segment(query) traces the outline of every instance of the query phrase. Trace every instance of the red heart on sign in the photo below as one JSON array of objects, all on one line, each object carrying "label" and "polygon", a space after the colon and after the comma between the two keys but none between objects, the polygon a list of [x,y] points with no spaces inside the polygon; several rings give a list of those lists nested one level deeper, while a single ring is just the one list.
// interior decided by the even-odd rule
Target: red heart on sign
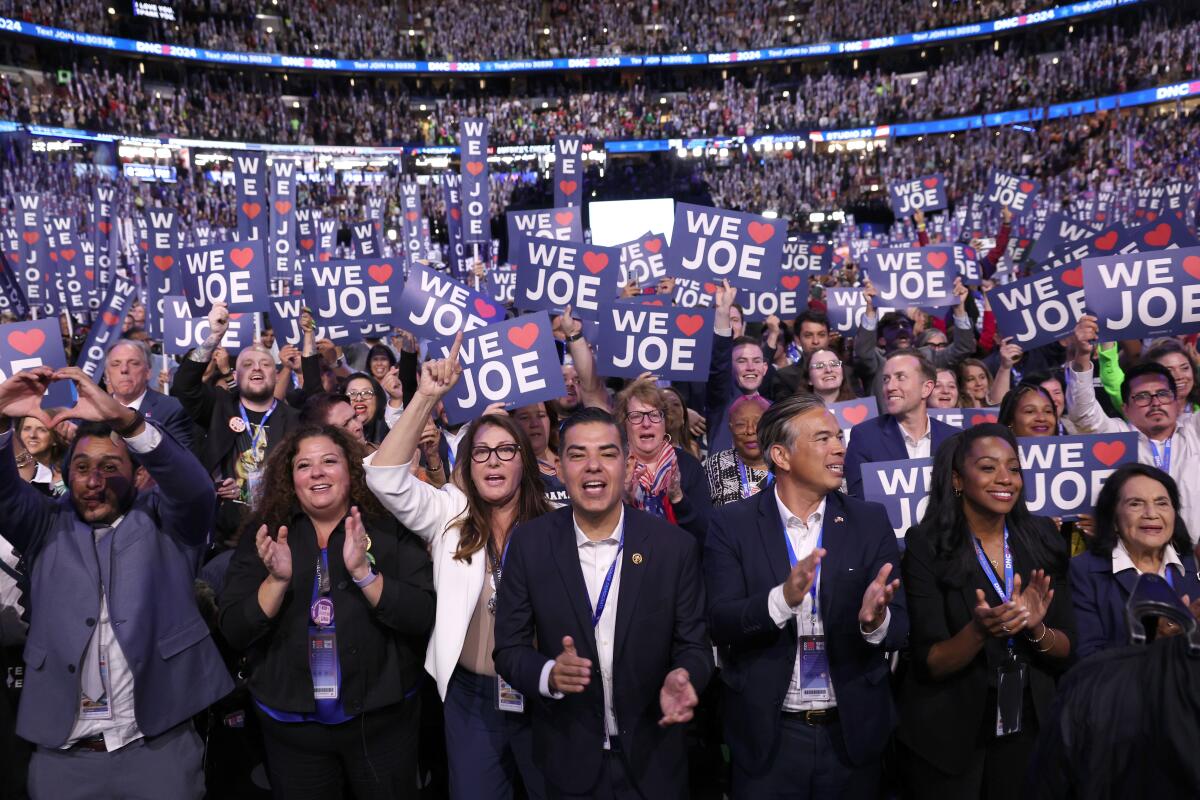
[{"label": "red heart on sign", "polygon": [[938,269],[942,269],[947,262],[948,258],[947,254],[942,252],[927,253],[926,259],[927,263],[931,266]]},{"label": "red heart on sign", "polygon": [[454,207],[450,209],[450,215],[453,219],[458,220],[461,218],[461,213],[460,208]]},{"label": "red heart on sign", "polygon": [[243,247],[230,250],[230,260],[239,268],[244,269],[250,264],[253,258],[253,250],[249,247]]},{"label": "red heart on sign", "polygon": [[416,221],[418,217],[418,213],[415,211],[408,211],[405,216],[408,220],[412,222]]},{"label": "red heart on sign", "polygon": [[240,313],[233,313],[229,314],[230,319],[236,320],[241,318],[243,316],[243,312],[238,312]]},{"label": "red heart on sign", "polygon": [[562,193],[566,195],[573,195],[578,187],[577,181],[572,180],[564,180],[559,182],[559,187]]},{"label": "red heart on sign", "polygon": [[169,269],[173,265],[174,261],[173,257],[169,256],[160,256],[156,255],[153,259],[154,266],[164,272]]},{"label": "red heart on sign", "polygon": [[555,213],[555,220],[558,225],[565,226],[570,225],[574,218],[574,213],[571,211],[564,211]]},{"label": "red heart on sign", "polygon": [[369,266],[367,271],[371,278],[380,284],[386,283],[391,277],[393,273],[392,265],[386,264],[377,264]]},{"label": "red heart on sign", "polygon": [[1146,244],[1157,247],[1161,247],[1166,245],[1170,242],[1171,236],[1171,228],[1169,224],[1165,223],[1161,223],[1143,237]]},{"label": "red heart on sign", "polygon": [[1081,288],[1083,284],[1082,266],[1064,271],[1062,277],[1063,283],[1074,288]]},{"label": "red heart on sign", "polygon": [[484,167],[483,162],[477,161],[471,161],[466,164],[466,171],[473,176],[478,176],[483,171]]},{"label": "red heart on sign", "polygon": [[277,200],[274,204],[274,208],[278,214],[283,215],[287,214],[292,209],[292,204],[290,201],[282,200]]},{"label": "red heart on sign", "polygon": [[1113,442],[1103,442],[1097,443],[1092,446],[1092,453],[1094,457],[1106,466],[1110,467],[1122,459],[1126,451],[1126,445],[1118,440]]},{"label": "red heart on sign", "polygon": [[11,252],[7,254],[8,258],[12,263],[16,264],[19,259],[19,252]]},{"label": "red heart on sign", "polygon": [[31,245],[35,244],[39,240],[40,234],[35,231],[28,231],[23,233],[23,238],[27,245]]},{"label": "red heart on sign", "polygon": [[50,251],[48,256],[52,259],[50,260],[57,262],[58,260],[58,253],[55,251]]},{"label": "red heart on sign", "polygon": [[715,284],[709,282],[705,282],[703,286],[705,292],[711,294],[715,294],[718,288]]},{"label": "red heart on sign", "polygon": [[303,249],[307,250],[311,250],[315,243],[314,239],[309,238],[307,239],[302,239],[299,243]]},{"label": "red heart on sign", "polygon": [[26,331],[13,331],[8,334],[7,340],[9,345],[15,350],[27,356],[34,354],[45,342],[45,333],[38,328]]},{"label": "red heart on sign", "polygon": [[785,289],[794,290],[799,286],[801,280],[799,276],[792,275],[782,277],[780,283]]},{"label": "red heart on sign", "polygon": [[998,416],[993,413],[976,413],[971,416],[970,422],[972,426],[977,425],[994,423],[998,421]]},{"label": "red heart on sign", "polygon": [[1195,279],[1200,280],[1200,256],[1189,256],[1183,259],[1182,265],[1184,270]]},{"label": "red heart on sign", "polygon": [[381,223],[377,221],[378,222],[375,222],[373,228],[377,231],[381,230]]},{"label": "red heart on sign", "polygon": [[1148,221],[1152,221],[1156,220],[1158,216],[1157,212],[1150,211],[1145,214],[1145,216]]},{"label": "red heart on sign", "polygon": [[853,426],[865,420],[869,414],[869,408],[864,404],[850,406],[843,409],[842,414],[843,418]]},{"label": "red heart on sign", "polygon": [[119,316],[109,311],[107,311],[102,314],[103,321],[108,325],[116,325],[120,320]]},{"label": "red heart on sign", "polygon": [[251,221],[256,218],[261,211],[261,205],[258,203],[247,203],[242,203],[242,210]]},{"label": "red heart on sign", "polygon": [[641,305],[652,306],[663,306],[663,300],[652,300],[650,301],[643,301]]},{"label": "red heart on sign", "polygon": [[488,303],[481,298],[475,298],[474,303],[475,310],[482,316],[486,318],[492,318],[496,313],[496,308],[492,305]]},{"label": "red heart on sign", "polygon": [[506,334],[510,342],[524,350],[528,350],[536,341],[539,331],[537,324],[533,322],[529,322],[522,326],[510,328]]},{"label": "red heart on sign", "polygon": [[935,188],[938,184],[938,178],[934,177],[923,179],[923,185],[927,188]]},{"label": "red heart on sign", "polygon": [[318,261],[322,262],[326,262],[330,260],[331,254],[327,252],[324,252],[318,255]]},{"label": "red heart on sign", "polygon": [[657,254],[660,250],[662,245],[662,240],[656,238],[645,241],[644,248],[651,253]]},{"label": "red heart on sign", "polygon": [[85,277],[89,280],[93,280],[94,278],[94,272],[91,270],[85,270]]},{"label": "red heart on sign", "polygon": [[814,245],[810,248],[810,252],[815,255],[819,255],[823,254],[826,250],[826,245]]},{"label": "red heart on sign", "polygon": [[685,335],[690,336],[694,335],[703,325],[704,320],[703,315],[681,315],[676,318],[676,325]]},{"label": "red heart on sign", "polygon": [[98,227],[102,233],[107,235],[111,229],[111,223],[106,221],[98,221]]},{"label": "red heart on sign", "polygon": [[583,262],[586,269],[593,274],[597,274],[605,269],[610,261],[606,254],[588,251],[583,254]]},{"label": "red heart on sign", "polygon": [[1114,230],[1112,230],[1095,240],[1095,245],[1098,249],[1109,250],[1114,247],[1118,240],[1118,233]]},{"label": "red heart on sign", "polygon": [[1024,181],[1019,184],[1020,191],[1024,193],[1029,193],[1034,189],[1034,185],[1032,182]]},{"label": "red heart on sign", "polygon": [[140,242],[139,243],[139,247],[144,251],[148,250],[149,245],[147,241],[142,241]]},{"label": "red heart on sign", "polygon": [[60,251],[61,257],[65,260],[69,261],[74,259],[77,251],[74,249],[64,249]]},{"label": "red heart on sign", "polygon": [[[1106,219],[1107,215],[1105,212],[1097,212],[1094,217],[1099,221],[1103,221]],[[1153,217],[1151,217],[1150,220],[1153,221]]]},{"label": "red heart on sign", "polygon": [[760,245],[773,237],[776,231],[772,224],[753,221],[748,224],[747,229],[748,234],[756,243]]}]

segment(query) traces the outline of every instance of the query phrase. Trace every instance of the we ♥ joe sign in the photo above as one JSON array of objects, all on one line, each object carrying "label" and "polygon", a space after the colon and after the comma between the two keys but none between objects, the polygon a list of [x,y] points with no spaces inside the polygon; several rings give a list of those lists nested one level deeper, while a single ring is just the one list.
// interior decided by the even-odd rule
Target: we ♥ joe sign
[{"label": "we \u2665 joe sign", "polygon": [[573,317],[595,321],[600,318],[601,306],[616,296],[620,256],[619,248],[590,245],[579,242],[561,242],[522,236],[510,259],[517,267],[515,302],[518,309],[554,311],[571,304]]},{"label": "we \u2665 joe sign", "polygon": [[[463,372],[461,378],[444,398],[445,411],[450,425],[462,423],[479,417],[488,405],[503,400],[507,409],[562,397],[566,391],[552,333],[550,318],[546,312],[537,312],[464,334],[459,356]],[[443,339],[435,347],[442,358],[449,355],[452,342]]]},{"label": "we \u2665 joe sign", "polygon": [[1083,260],[1083,283],[1088,310],[1096,316],[1101,336],[1121,340],[1190,333],[1200,330],[1200,246],[1170,250],[1090,258]]},{"label": "we \u2665 joe sign", "polygon": [[827,404],[828,410],[833,413],[839,426],[842,430],[845,441],[849,443],[850,431],[855,425],[878,416],[877,402],[874,396]]},{"label": "we \u2665 joe sign", "polygon": [[323,262],[304,262],[303,295],[312,311],[314,319],[328,325],[362,322],[390,324],[404,287],[401,259],[373,260],[343,260]]},{"label": "we \u2665 joe sign", "polygon": [[239,312],[266,310],[269,304],[266,263],[264,259],[261,240],[248,243],[231,242],[211,245],[207,247],[182,249],[177,252],[183,266],[183,289],[194,316],[205,316],[215,302],[221,301],[226,303],[230,311]]},{"label": "we \u2665 joe sign", "polygon": [[894,214],[898,217],[912,216],[916,211],[928,212],[945,209],[948,205],[945,189],[944,177],[939,173],[908,181],[888,184],[888,192]]},{"label": "we \u2665 joe sign", "polygon": [[1038,273],[1014,282],[996,287],[986,294],[995,316],[997,327],[1003,337],[1011,337],[1026,350],[1047,344],[1069,335],[1084,312],[1083,267],[1065,265],[1052,270]]},{"label": "we \u2665 joe sign", "polygon": [[1019,216],[1032,208],[1034,198],[1038,195],[1041,185],[1038,180],[1023,178],[996,170],[991,174],[985,202],[994,208],[1007,207],[1014,215]]},{"label": "we \u2665 joe sign", "polygon": [[461,283],[424,265],[414,264],[411,269],[397,308],[396,325],[421,338],[433,340],[451,337],[460,330],[468,332],[491,325],[504,319],[504,310],[495,300],[472,290]]},{"label": "we \u2665 joe sign", "polygon": [[954,280],[958,275],[952,246],[932,246],[921,248],[882,248],[868,250],[863,259],[863,267],[878,292],[877,303],[898,309],[911,308],[935,308],[956,305],[957,299],[952,292]]},{"label": "we \u2665 joe sign", "polygon": [[667,258],[667,274],[677,277],[718,283],[725,278],[733,288],[771,292],[778,282],[787,227],[786,220],[770,219],[757,215],[677,202],[672,239]]},{"label": "we \u2665 joe sign", "polygon": [[636,301],[614,303],[606,308],[600,317],[596,365],[599,376],[634,377],[648,371],[663,380],[695,381],[708,374],[711,358],[714,311],[710,309],[695,309],[653,306]]},{"label": "we \u2665 joe sign", "polygon": [[[53,316],[39,320],[0,325],[0,382],[19,372],[42,366],[58,369],[68,365],[61,338],[60,321]],[[56,381],[50,385],[41,403],[43,408],[74,406],[75,401],[73,386],[70,381]]]}]

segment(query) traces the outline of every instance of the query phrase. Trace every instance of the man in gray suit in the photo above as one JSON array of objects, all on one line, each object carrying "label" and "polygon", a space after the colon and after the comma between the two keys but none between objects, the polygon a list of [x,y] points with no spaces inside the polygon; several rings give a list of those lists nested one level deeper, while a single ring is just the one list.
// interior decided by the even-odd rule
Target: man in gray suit
[{"label": "man in gray suit", "polygon": [[[193,585],[199,558],[211,526],[215,505],[214,485],[194,456],[153,422],[109,396],[78,368],[38,368],[17,374],[0,385],[0,527],[28,563],[30,624],[25,651],[25,685],[18,713],[17,734],[38,746],[30,766],[30,788],[33,798],[159,797],[198,798],[204,796],[203,747],[190,718],[232,690],[232,683],[193,597]],[[68,418],[81,422],[63,468],[69,492],[54,501],[22,481],[14,466],[10,420],[26,415],[38,417],[51,426]],[[79,403],[50,420],[39,406],[46,388],[55,380],[72,380],[78,389]],[[140,493],[134,486],[134,457],[158,483],[154,489]]]}]

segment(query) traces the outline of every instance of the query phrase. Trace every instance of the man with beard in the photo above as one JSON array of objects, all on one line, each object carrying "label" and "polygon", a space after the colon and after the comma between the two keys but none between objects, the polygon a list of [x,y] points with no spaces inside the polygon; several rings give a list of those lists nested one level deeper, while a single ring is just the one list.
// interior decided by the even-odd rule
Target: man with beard
[{"label": "man with beard", "polygon": [[237,356],[235,370],[237,394],[226,392],[204,382],[203,376],[209,360],[228,328],[229,314],[225,303],[216,302],[207,316],[211,332],[203,343],[186,356],[175,375],[172,392],[195,422],[207,432],[199,451],[201,463],[217,481],[217,493],[222,502],[217,525],[224,538],[230,538],[240,525],[242,514],[253,499],[266,460],[273,446],[298,424],[299,412],[274,397],[276,378],[275,358],[270,351],[258,344],[243,349]]},{"label": "man with beard", "polygon": [[143,342],[135,339],[120,339],[107,350],[104,372],[104,383],[109,392],[121,405],[139,412],[158,423],[182,445],[190,449],[193,443],[193,425],[178,400],[149,388],[151,372],[151,355],[149,347]]},{"label": "man with beard", "polygon": [[[214,492],[195,456],[141,414],[116,402],[77,368],[38,367],[7,379],[0,388],[0,527],[28,563],[30,627],[24,653],[26,669],[17,725],[17,735],[38,746],[30,766],[30,791],[33,798],[151,797],[198,798],[204,796],[203,744],[190,720],[234,688],[192,594],[196,567],[212,521]],[[58,501],[47,498],[18,476],[12,452],[11,419],[34,415],[50,427],[67,417],[81,422],[63,469],[69,493]],[[72,380],[78,389],[79,403],[50,420],[39,406],[46,388],[56,380]],[[155,488],[143,492],[135,488],[133,454],[155,481]]]}]

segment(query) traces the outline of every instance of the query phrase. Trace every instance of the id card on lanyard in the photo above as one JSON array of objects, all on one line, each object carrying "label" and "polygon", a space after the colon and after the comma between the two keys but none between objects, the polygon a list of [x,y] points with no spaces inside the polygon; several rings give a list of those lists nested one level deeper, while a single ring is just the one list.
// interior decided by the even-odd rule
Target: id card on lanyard
[{"label": "id card on lanyard", "polygon": [[1160,450],[1157,443],[1152,440],[1149,440],[1155,466],[1159,469],[1169,474],[1171,461],[1172,449],[1172,438],[1167,439]]},{"label": "id card on lanyard", "polygon": [[310,610],[309,641],[309,660],[315,700],[337,700],[339,695],[339,665],[337,655],[334,606],[330,596],[330,583],[327,551],[322,549],[315,576]]},{"label": "id card on lanyard", "polygon": [[[271,405],[264,414],[256,430],[251,437],[249,452],[253,463],[253,468],[246,476],[246,493],[248,502],[254,503],[254,499],[258,496],[257,492],[262,476],[261,463],[258,457],[257,450],[259,439],[264,434],[269,420],[279,401],[273,400]],[[239,408],[243,430],[250,432],[250,424],[245,406],[239,402]]]},{"label": "id card on lanyard", "polygon": [[[760,492],[761,488],[758,484],[751,481],[749,472],[745,464],[740,457],[735,456],[737,462],[741,491],[740,495],[743,500]],[[774,478],[773,473],[768,472],[764,480],[767,486],[772,485]]]},{"label": "id card on lanyard", "polygon": [[[824,635],[816,633],[820,619],[819,610],[819,585],[821,566],[819,561],[815,568],[812,584],[809,591],[810,599],[810,633],[799,636],[800,663],[795,686],[805,701],[828,701],[832,699],[831,679]],[[789,561],[790,568],[794,568],[799,560],[794,549],[785,523],[783,530]],[[823,521],[813,549],[821,549],[823,538]]]},{"label": "id card on lanyard", "polygon": [[[1022,727],[1022,710],[1026,680],[1026,664],[1017,660],[1014,649],[1015,641],[1011,635],[1007,641],[1008,657],[1007,662],[996,669],[997,702],[995,736],[1000,737],[1020,732]],[[1012,552],[1009,546],[1009,534],[1005,525],[1003,536],[1004,585],[1002,587],[980,541],[976,536],[974,543],[977,559],[986,577],[1003,603],[1008,603],[1011,599],[1014,580],[1014,569]]]},{"label": "id card on lanyard", "polygon": [[[524,695],[509,684],[504,678],[497,674],[496,679],[495,706],[498,711],[513,713],[523,713],[525,709]],[[494,555],[490,539],[486,547],[487,562],[490,568],[490,579],[492,584],[493,594],[487,605],[489,611],[493,617],[495,616],[497,596],[510,541],[506,541],[504,549],[498,560]]]}]

